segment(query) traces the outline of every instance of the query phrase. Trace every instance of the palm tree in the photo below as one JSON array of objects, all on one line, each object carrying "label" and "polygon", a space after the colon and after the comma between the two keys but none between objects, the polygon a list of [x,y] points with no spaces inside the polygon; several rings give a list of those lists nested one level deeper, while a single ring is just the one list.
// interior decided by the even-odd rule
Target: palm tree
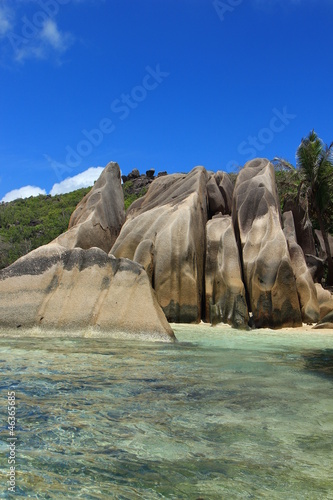
[{"label": "palm tree", "polygon": [[297,165],[301,181],[298,192],[298,197],[300,196],[301,190],[303,190],[306,200],[316,216],[322,235],[327,256],[328,270],[328,276],[327,281],[329,285],[333,284],[333,261],[324,220],[324,213],[328,206],[331,200],[331,196],[333,180],[333,142],[328,146],[318,137],[313,129],[307,137],[302,139],[301,143],[296,152]]}]

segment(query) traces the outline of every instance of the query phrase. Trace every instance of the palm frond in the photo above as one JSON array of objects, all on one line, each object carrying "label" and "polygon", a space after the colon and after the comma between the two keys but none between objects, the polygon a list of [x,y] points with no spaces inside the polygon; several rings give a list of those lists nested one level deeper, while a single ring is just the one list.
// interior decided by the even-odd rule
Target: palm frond
[{"label": "palm frond", "polygon": [[296,156],[297,160],[297,165],[301,172],[303,177],[307,180],[308,183],[315,187],[318,181],[318,177],[320,174],[321,161],[323,152],[324,145],[313,129],[307,137],[302,139],[301,143],[297,150]]},{"label": "palm frond", "polygon": [[295,167],[289,162],[283,158],[278,157],[274,157],[272,161],[271,159],[271,163],[273,163],[275,169],[277,170],[281,170],[294,171],[295,169]]}]

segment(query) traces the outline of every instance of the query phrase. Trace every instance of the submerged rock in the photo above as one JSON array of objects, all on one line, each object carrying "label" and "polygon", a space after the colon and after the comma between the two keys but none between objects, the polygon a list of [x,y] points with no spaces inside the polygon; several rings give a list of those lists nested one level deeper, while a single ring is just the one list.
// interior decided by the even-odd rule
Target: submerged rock
[{"label": "submerged rock", "polygon": [[0,273],[0,326],[5,327],[30,327],[39,326],[43,329],[80,330],[90,327],[104,333],[121,332],[150,335],[161,340],[174,340],[174,335],[156,299],[155,293],[152,289],[147,275],[143,267],[126,259],[115,259],[97,247],[85,250],[79,248],[67,249],[54,242],[34,251],[20,259]]}]

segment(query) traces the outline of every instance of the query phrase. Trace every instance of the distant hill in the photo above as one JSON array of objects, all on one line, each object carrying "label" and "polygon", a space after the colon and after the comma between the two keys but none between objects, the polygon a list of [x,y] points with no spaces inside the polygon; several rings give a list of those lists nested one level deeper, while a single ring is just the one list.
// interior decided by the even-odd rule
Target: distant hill
[{"label": "distant hill", "polygon": [[76,206],[91,188],[90,187],[77,190],[70,193],[55,196],[47,195],[41,195],[24,199],[18,199],[11,202],[0,204],[0,268],[6,267],[23,255],[38,247],[51,241],[67,229],[70,216]]},{"label": "distant hill", "polygon": [[[90,191],[91,187],[87,187],[65,194],[52,196],[48,195],[41,195],[24,199],[18,199],[11,202],[0,204],[0,269],[5,268],[22,256],[40,246],[48,243],[67,230],[70,217],[79,202]],[[132,178],[123,183],[123,187],[126,210],[135,199],[144,195],[148,188],[147,186],[153,180],[144,175],[137,178]]]}]

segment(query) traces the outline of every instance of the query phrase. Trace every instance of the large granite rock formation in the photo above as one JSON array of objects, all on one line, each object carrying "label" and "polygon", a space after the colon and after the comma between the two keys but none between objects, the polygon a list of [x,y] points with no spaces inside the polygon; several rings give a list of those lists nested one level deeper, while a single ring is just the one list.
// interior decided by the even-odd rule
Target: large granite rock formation
[{"label": "large granite rock formation", "polygon": [[77,206],[70,219],[69,226],[69,230],[58,237],[55,242],[68,249],[78,247],[85,249],[93,247],[98,247],[108,253],[119,234],[125,219],[124,199],[121,184],[121,177],[119,167],[117,163],[111,162],[105,168],[99,178],[95,183],[92,189]]},{"label": "large granite rock formation", "polygon": [[315,285],[317,295],[317,299],[319,304],[320,312],[320,320],[321,320],[326,316],[332,311],[333,311],[333,296],[329,290],[325,290],[322,286],[321,284],[317,283]]},{"label": "large granite rock formation", "polygon": [[[315,230],[315,236],[318,243],[319,253],[319,257],[326,260],[327,259],[327,255],[324,240],[321,231],[317,230]],[[328,236],[328,240],[331,253],[332,256],[333,254],[333,236],[329,234]]]},{"label": "large granite rock formation", "polygon": [[300,247],[302,248],[304,255],[310,255],[315,256],[316,252],[315,243],[313,233],[313,228],[308,213],[304,205],[300,200],[297,204],[293,199],[288,199],[284,206],[284,212],[292,211],[293,216],[296,235],[296,240]]},{"label": "large granite rock formation", "polygon": [[206,226],[206,245],[205,288],[206,320],[213,324],[222,323],[227,323],[236,328],[245,328],[248,326],[249,318],[245,294],[245,290],[241,274],[241,269],[237,245],[233,228],[232,221],[230,216],[221,216],[209,221]]},{"label": "large granite rock formation", "polygon": [[320,315],[316,289],[310,272],[305,261],[304,254],[296,239],[296,232],[294,222],[293,213],[289,211],[283,214],[284,233],[287,241],[292,266],[296,281],[296,285],[300,303],[303,322],[310,324],[318,322]]},{"label": "large granite rock formation", "polygon": [[316,329],[333,329],[333,311],[331,310],[328,314],[319,321],[314,327]]},{"label": "large granite rock formation", "polygon": [[286,326],[300,326],[302,321],[295,279],[285,236],[282,230],[277,192],[273,165],[267,159],[257,159],[247,163],[238,176],[235,187],[233,201],[233,217],[236,234],[239,240],[241,260],[243,267],[245,285],[249,296],[250,306],[255,326],[278,328]]},{"label": "large granite rock formation", "polygon": [[94,334],[106,335],[111,333],[142,334],[162,340],[174,340],[174,335],[157,300],[149,279],[143,267],[136,263],[123,259],[117,259],[108,253],[120,232],[121,227],[125,220],[124,201],[120,178],[120,169],[116,163],[110,163],[104,170],[92,189],[78,205],[71,218],[68,231],[59,236],[54,241],[31,252],[0,272],[0,326],[11,327],[29,327],[38,326],[43,329],[80,330],[93,326]]},{"label": "large granite rock formation", "polygon": [[305,257],[306,263],[310,273],[315,284],[316,283],[321,283],[322,280],[324,276],[325,268],[324,263],[325,265],[325,260],[320,258],[315,255],[310,255],[306,254]]},{"label": "large granite rock formation", "polygon": [[[333,306],[332,297],[314,284],[299,245],[292,212],[285,212],[283,233],[273,165],[266,159],[256,159],[246,164],[239,174],[234,189],[228,175],[222,172],[209,173],[202,167],[197,167],[187,174],[160,175],[154,179],[154,172],[149,173],[147,194],[132,204],[125,216],[119,166],[114,163],[108,165],[90,192],[78,206],[72,215],[68,231],[49,244],[30,253],[0,273],[0,326],[38,326],[43,330],[57,328],[65,331],[90,327],[104,335],[110,332],[144,333],[162,340],[173,340],[173,333],[167,322],[198,322],[203,319],[212,323],[225,322],[237,328],[246,328],[250,317],[255,327],[278,328],[316,322],[320,318],[329,319]],[[132,171],[130,180],[137,183],[146,182],[138,171]]]},{"label": "large granite rock formation", "polygon": [[78,248],[68,250],[56,243],[51,243],[32,252],[0,272],[0,326],[5,327],[31,327],[38,326],[47,333],[49,329],[85,331],[89,327],[93,327],[95,335],[105,335],[122,332],[128,334],[143,335],[160,340],[174,340],[174,335],[158,303],[155,294],[150,285],[149,279],[142,266],[125,259],[116,259],[97,247],[86,250]]},{"label": "large granite rock formation", "polygon": [[211,218],[212,217],[220,212],[223,215],[231,214],[232,204],[233,189],[233,185],[228,175],[225,172],[219,171],[216,174],[212,175],[207,184],[207,190],[209,210]]},{"label": "large granite rock formation", "polygon": [[143,264],[152,278],[152,284],[156,292],[158,301],[170,322],[200,322],[204,274],[205,232],[205,228],[208,216],[207,207],[207,191],[206,186],[210,176],[203,167],[197,167],[186,175],[176,174],[156,178],[144,197],[135,201],[127,212],[127,219],[116,242],[110,252],[118,258],[124,257]]}]

